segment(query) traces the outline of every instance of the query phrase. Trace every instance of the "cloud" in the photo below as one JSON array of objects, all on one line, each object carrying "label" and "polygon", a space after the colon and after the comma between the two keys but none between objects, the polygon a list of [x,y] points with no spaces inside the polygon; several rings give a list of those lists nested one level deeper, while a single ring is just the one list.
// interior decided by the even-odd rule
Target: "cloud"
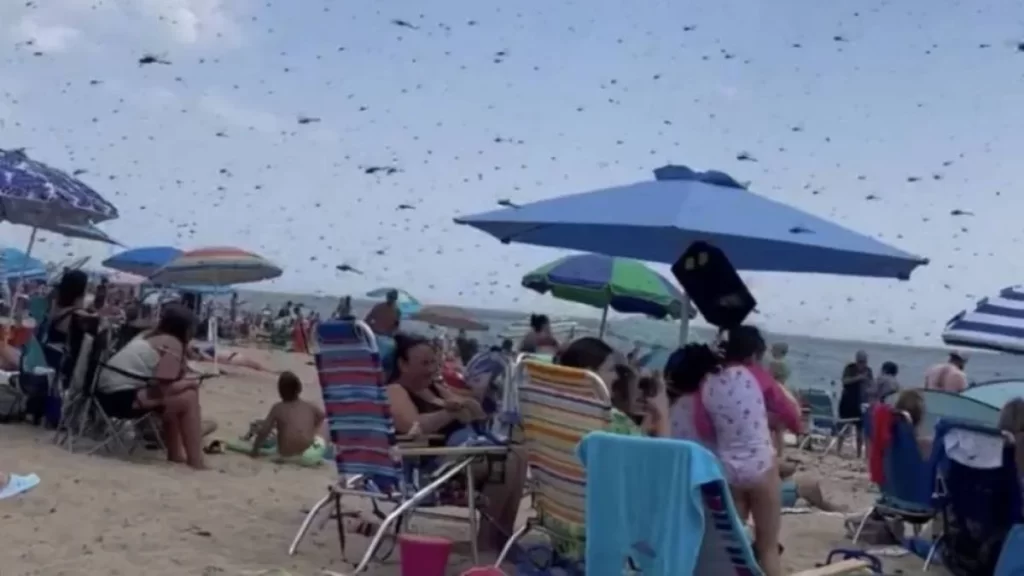
[{"label": "cloud", "polygon": [[236,41],[240,40],[241,32],[224,0],[140,0],[143,11],[157,17],[168,26],[174,40],[183,44],[194,44],[205,41],[219,40]]},{"label": "cloud", "polygon": [[268,111],[247,106],[237,101],[215,92],[210,92],[200,97],[199,106],[203,111],[216,117],[222,121],[234,126],[266,133],[278,133],[284,128],[284,122],[281,117]]},{"label": "cloud", "polygon": [[50,53],[65,51],[71,44],[82,36],[81,32],[77,28],[56,24],[44,24],[31,17],[23,17],[13,28],[12,33],[16,41],[30,43],[34,50]]}]

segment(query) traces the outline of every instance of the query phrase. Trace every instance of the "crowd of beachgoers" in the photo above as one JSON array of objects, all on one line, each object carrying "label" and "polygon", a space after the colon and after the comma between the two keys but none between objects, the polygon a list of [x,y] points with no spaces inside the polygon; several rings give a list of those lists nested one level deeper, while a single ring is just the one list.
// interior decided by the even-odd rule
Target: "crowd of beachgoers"
[{"label": "crowd of beachgoers", "polygon": [[[1,368],[26,380],[49,369],[59,380],[76,378],[66,362],[77,336],[92,324],[111,331],[110,355],[98,372],[91,395],[108,420],[85,422],[102,428],[120,420],[139,426],[128,435],[148,447],[143,484],[162,474],[180,480],[183,468],[228,470],[238,483],[259,470],[224,464],[223,452],[237,452],[282,469],[318,468],[339,446],[333,446],[314,368],[321,323],[365,321],[379,350],[385,375],[384,392],[397,436],[437,447],[458,445],[466,431],[493,419],[504,399],[488,372],[483,380],[473,367],[478,357],[492,356],[510,365],[523,358],[594,373],[607,388],[611,410],[603,431],[617,435],[686,439],[706,448],[719,463],[739,518],[750,525],[754,554],[765,575],[777,576],[819,561],[827,547],[844,539],[843,516],[869,505],[873,489],[867,471],[864,427],[876,405],[889,405],[910,419],[923,460],[931,453],[931,431],[920,425],[928,409],[920,391],[900,385],[899,366],[884,361],[875,375],[866,353],[856,352],[841,372],[841,392],[834,405],[838,421],[849,423],[835,439],[838,458],[793,449],[807,437],[809,407],[803,392],[786,387],[792,376],[785,342],[768,342],[757,328],[741,325],[711,344],[689,344],[674,351],[660,369],[640,366],[636,351],[620,351],[594,335],[558,342],[545,315],[532,315],[529,330],[518,343],[508,339],[486,350],[463,333],[454,338],[427,337],[402,331],[402,317],[392,293],[360,320],[352,315],[350,300],[343,298],[330,320],[304,313],[298,302],[277,310],[242,310],[235,299],[222,311],[192,294],[147,305],[135,289],[91,283],[83,271],[67,271],[54,286],[29,286],[11,311],[13,318],[36,316],[39,327],[25,343],[4,345]],[[528,444],[514,446],[505,457],[500,481],[483,483],[483,521],[473,538],[482,552],[500,551],[529,512]],[[3,442],[11,454],[0,477],[0,497],[34,513],[32,522],[44,522],[32,500],[66,492],[68,475],[53,469],[54,455],[35,438],[25,449],[23,431]],[[926,388],[956,392],[965,389],[967,353],[955,351],[923,375]],[[379,528],[379,518],[366,511],[343,518],[346,532],[369,537]],[[1001,425],[1011,435],[1024,434],[1024,399],[1007,403]],[[80,473],[103,486],[92,467],[109,468],[111,459],[93,456],[75,461]],[[335,547],[319,550],[320,568],[338,566]],[[306,570],[295,558],[246,560]],[[867,541],[876,545],[903,543],[882,529]],[[60,427],[65,417],[42,408],[42,422]],[[29,548],[10,565],[27,566],[40,555]],[[830,525],[832,537],[800,532],[823,523]],[[569,533],[580,541],[557,550],[582,555],[582,535]],[[168,514],[188,517],[188,503],[168,507]],[[67,559],[50,573],[79,573]],[[119,481],[109,486],[121,495],[138,487]],[[163,500],[152,500],[145,489],[137,496],[161,508]],[[209,345],[211,327],[219,333],[221,345]],[[289,534],[260,535],[276,538],[282,551]],[[31,397],[38,392],[21,382],[19,391]],[[23,416],[32,419],[32,399],[28,397]],[[170,464],[155,466],[153,454],[161,454]],[[58,541],[51,553],[71,554]],[[886,562],[905,563],[907,558],[886,558]],[[295,511],[306,502],[289,502]],[[316,485],[326,476],[313,474]]]}]

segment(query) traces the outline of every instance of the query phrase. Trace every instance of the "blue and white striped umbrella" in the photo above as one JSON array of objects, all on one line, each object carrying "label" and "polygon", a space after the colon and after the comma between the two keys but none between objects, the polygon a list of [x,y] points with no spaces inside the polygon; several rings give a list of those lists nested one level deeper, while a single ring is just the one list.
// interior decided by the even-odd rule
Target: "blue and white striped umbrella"
[{"label": "blue and white striped umbrella", "polygon": [[985,349],[1018,354],[1024,354],[1024,286],[1012,286],[1002,289],[997,296],[981,299],[973,309],[964,310],[949,321],[942,334],[943,341],[948,345]]}]

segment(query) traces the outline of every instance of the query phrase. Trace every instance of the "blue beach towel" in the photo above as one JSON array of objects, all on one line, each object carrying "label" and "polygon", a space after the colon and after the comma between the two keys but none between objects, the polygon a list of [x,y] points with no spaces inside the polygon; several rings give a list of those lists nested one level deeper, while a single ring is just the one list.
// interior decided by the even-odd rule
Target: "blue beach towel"
[{"label": "blue beach towel", "polygon": [[701,486],[710,482],[724,481],[718,462],[710,452],[695,443],[680,440],[634,437],[594,432],[583,438],[578,447],[578,454],[587,469],[586,504],[586,563],[588,576],[620,576],[627,566],[647,576],[675,576],[695,573],[705,531],[704,509]]}]

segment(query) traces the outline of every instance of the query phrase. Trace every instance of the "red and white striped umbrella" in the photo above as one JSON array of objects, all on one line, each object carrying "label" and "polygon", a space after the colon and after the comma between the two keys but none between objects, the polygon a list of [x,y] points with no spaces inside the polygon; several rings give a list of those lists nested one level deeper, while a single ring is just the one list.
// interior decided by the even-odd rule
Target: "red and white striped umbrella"
[{"label": "red and white striped umbrella", "polygon": [[156,284],[181,286],[186,285],[223,286],[263,281],[281,276],[283,272],[281,268],[259,255],[238,248],[228,247],[208,247],[185,252],[154,273],[148,280]]}]

